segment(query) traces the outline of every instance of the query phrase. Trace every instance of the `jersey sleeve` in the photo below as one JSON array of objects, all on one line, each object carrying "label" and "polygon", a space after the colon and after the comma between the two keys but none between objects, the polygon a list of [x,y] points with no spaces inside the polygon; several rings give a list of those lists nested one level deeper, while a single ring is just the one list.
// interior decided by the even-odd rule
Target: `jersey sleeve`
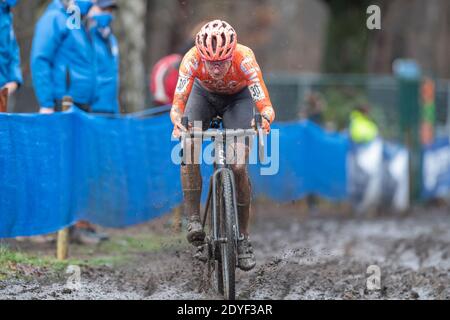
[{"label": "jersey sleeve", "polygon": [[247,85],[253,100],[258,110],[261,114],[265,114],[270,116],[272,122],[275,118],[275,114],[270,98],[269,93],[265,84],[261,70],[257,62],[254,54],[251,49],[248,49],[243,52],[242,59],[240,63],[240,68],[244,75],[247,81]]},{"label": "jersey sleeve", "polygon": [[178,109],[179,112],[184,113],[185,107],[192,89],[199,65],[199,59],[195,48],[192,48],[184,57],[180,65],[178,79],[174,95],[173,104],[172,109]]}]

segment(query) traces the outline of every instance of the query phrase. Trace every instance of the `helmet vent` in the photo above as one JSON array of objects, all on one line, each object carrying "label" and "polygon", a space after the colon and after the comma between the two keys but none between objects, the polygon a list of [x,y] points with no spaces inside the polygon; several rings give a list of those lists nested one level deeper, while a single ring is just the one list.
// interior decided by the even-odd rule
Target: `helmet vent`
[{"label": "helmet vent", "polygon": [[214,53],[217,49],[217,38],[218,37],[214,36],[212,38],[212,49]]}]

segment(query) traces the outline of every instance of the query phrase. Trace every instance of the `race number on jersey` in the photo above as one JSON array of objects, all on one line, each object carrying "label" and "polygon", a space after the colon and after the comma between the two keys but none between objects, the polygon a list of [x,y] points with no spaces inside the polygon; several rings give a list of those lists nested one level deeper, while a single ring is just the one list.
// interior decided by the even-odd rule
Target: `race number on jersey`
[{"label": "race number on jersey", "polygon": [[176,93],[180,93],[181,94],[185,92],[187,87],[188,81],[189,83],[189,78],[187,77],[180,76],[178,80],[178,81],[176,89]]},{"label": "race number on jersey", "polygon": [[251,85],[248,87],[250,91],[252,98],[255,102],[265,99],[265,95],[263,90],[260,84],[258,83],[254,83],[256,84]]}]

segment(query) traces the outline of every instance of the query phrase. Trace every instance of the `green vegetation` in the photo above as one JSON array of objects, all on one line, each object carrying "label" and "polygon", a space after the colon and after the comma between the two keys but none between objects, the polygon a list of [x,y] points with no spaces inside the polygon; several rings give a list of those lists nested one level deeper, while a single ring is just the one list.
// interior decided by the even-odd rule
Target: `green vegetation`
[{"label": "green vegetation", "polygon": [[50,253],[44,254],[40,252],[29,252],[14,250],[4,245],[0,245],[0,280],[14,277],[19,278],[33,277],[42,274],[52,274],[56,275],[62,273],[70,265],[88,266],[92,267],[105,266],[115,266],[128,263],[132,260],[134,255],[145,253],[171,249],[179,249],[186,246],[185,234],[169,235],[158,235],[150,233],[142,234],[113,236],[110,241],[107,241],[97,246],[93,246],[71,245],[69,253],[70,259],[63,261],[59,261]]},{"label": "green vegetation", "polygon": [[326,101],[326,107],[324,113],[324,117],[327,122],[332,122],[340,132],[348,127],[350,112],[356,107],[361,104],[368,103],[367,98],[362,90],[355,87],[338,88],[328,87],[323,93],[324,100]]},{"label": "green vegetation", "polygon": [[324,118],[327,123],[332,123],[337,130],[341,131],[347,129],[349,122],[349,117],[352,110],[359,105],[363,105],[365,104],[370,106],[370,116],[378,126],[382,137],[388,139],[395,139],[398,133],[396,119],[389,119],[385,109],[380,105],[370,103],[366,93],[366,89],[358,86],[346,87],[339,86],[334,87],[330,86],[321,93],[326,103],[326,107],[324,111]]},{"label": "green vegetation", "polygon": [[75,260],[59,261],[52,257],[47,256],[33,255],[28,253],[12,250],[5,246],[0,246],[0,280],[10,277],[24,277],[31,276],[45,272],[53,272],[58,273],[63,271],[69,264],[83,264],[80,260]]},{"label": "green vegetation", "polygon": [[179,248],[186,244],[184,234],[164,236],[149,233],[147,234],[141,234],[130,236],[122,236],[113,238],[109,241],[103,243],[98,247],[97,251],[107,255],[127,255],[135,253],[148,252],[155,252],[171,248]]},{"label": "green vegetation", "polygon": [[370,1],[366,0],[344,1],[346,0],[327,0],[330,11],[330,21],[329,21],[323,65],[324,72],[333,73],[362,73],[366,72],[367,62],[367,52],[369,41],[369,31],[366,27],[366,21],[367,17],[366,10],[371,3]]}]

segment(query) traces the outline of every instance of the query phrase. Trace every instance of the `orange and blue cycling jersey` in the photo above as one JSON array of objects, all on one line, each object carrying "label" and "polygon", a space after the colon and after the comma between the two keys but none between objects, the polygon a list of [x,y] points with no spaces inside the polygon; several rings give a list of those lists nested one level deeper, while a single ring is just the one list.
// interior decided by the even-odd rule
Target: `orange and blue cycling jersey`
[{"label": "orange and blue cycling jersey", "polygon": [[183,113],[194,83],[197,78],[203,88],[210,92],[219,94],[232,95],[241,91],[247,87],[257,108],[260,113],[269,113],[273,121],[274,113],[268,91],[263,79],[262,73],[252,50],[245,46],[238,44],[234,53],[230,69],[222,79],[218,80],[213,79],[209,74],[204,63],[201,58],[196,47],[193,47],[184,57],[181,63],[179,73],[179,77],[172,105]]}]

